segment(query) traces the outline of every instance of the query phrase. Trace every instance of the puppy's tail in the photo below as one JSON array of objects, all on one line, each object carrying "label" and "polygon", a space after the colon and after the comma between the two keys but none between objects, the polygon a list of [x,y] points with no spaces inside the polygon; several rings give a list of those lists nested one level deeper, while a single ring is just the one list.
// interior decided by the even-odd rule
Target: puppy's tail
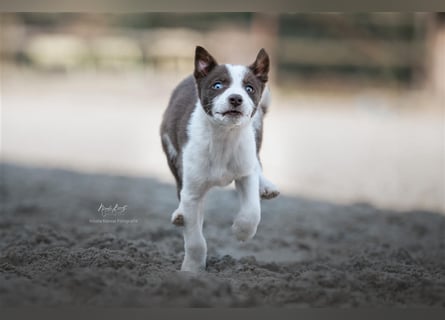
[{"label": "puppy's tail", "polygon": [[270,96],[270,91],[268,86],[267,85],[264,89],[259,105],[262,111],[262,112],[264,116],[267,112],[270,104],[271,99]]}]

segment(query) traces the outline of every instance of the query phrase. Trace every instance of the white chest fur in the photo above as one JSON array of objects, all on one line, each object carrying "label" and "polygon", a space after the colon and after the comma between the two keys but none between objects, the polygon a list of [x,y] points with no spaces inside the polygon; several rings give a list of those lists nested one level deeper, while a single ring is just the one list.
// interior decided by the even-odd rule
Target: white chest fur
[{"label": "white chest fur", "polygon": [[257,169],[256,151],[254,131],[251,121],[241,126],[222,126],[211,122],[203,110],[199,102],[191,117],[188,129],[188,135],[189,139],[183,150],[183,172],[186,177],[183,181],[189,181],[200,184],[205,188],[209,188],[213,186],[223,186],[227,185],[236,179],[249,175]]}]

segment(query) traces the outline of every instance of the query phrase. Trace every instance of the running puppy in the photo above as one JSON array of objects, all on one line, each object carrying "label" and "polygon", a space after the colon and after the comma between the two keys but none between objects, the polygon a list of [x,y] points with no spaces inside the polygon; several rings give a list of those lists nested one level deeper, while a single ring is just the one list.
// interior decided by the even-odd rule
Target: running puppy
[{"label": "running puppy", "polygon": [[163,148],[170,168],[176,180],[178,197],[180,200],[179,207],[173,212],[171,220],[173,224],[184,227],[185,256],[180,270],[196,272],[205,269],[207,249],[206,242],[202,232],[203,221],[202,202],[207,191],[214,186],[225,186],[234,181],[240,200],[240,209],[231,227],[238,240],[246,241],[255,235],[261,217],[260,198],[270,199],[279,195],[277,188],[263,176],[259,156],[262,138],[262,128],[263,118],[269,104],[269,91],[266,86],[269,68],[269,58],[264,48],[260,50],[254,62],[249,66],[219,64],[204,48],[197,46],[195,51],[194,74],[182,81],[172,93],[169,104],[164,114],[160,132]]}]

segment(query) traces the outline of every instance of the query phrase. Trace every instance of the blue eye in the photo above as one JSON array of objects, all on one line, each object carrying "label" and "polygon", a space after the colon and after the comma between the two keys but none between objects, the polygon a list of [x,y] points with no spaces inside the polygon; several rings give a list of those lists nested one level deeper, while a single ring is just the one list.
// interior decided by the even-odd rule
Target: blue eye
[{"label": "blue eye", "polygon": [[250,85],[249,85],[245,86],[245,88],[246,92],[251,93],[255,92],[254,91],[254,88]]},{"label": "blue eye", "polygon": [[212,85],[212,88],[217,90],[222,89],[223,85],[221,82],[218,81],[216,82]]}]

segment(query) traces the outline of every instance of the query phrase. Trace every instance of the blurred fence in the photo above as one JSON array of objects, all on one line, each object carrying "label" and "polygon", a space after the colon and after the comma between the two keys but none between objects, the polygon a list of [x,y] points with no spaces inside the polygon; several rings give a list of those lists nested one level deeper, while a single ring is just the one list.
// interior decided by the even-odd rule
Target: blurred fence
[{"label": "blurred fence", "polygon": [[265,47],[271,54],[274,67],[273,79],[285,82],[298,77],[306,79],[328,76],[362,78],[384,82],[410,83],[425,79],[429,66],[430,35],[434,30],[431,23],[438,15],[418,13],[332,14],[282,14],[278,15],[247,13],[172,14],[162,13],[130,14],[113,15],[107,14],[55,14],[24,13],[20,14],[2,14],[2,60],[50,70],[66,70],[88,68],[103,68],[107,69],[145,67],[161,70],[169,69],[188,73],[192,67],[193,49],[198,44],[208,46],[223,61],[234,60],[243,63],[250,61],[260,47]]}]

